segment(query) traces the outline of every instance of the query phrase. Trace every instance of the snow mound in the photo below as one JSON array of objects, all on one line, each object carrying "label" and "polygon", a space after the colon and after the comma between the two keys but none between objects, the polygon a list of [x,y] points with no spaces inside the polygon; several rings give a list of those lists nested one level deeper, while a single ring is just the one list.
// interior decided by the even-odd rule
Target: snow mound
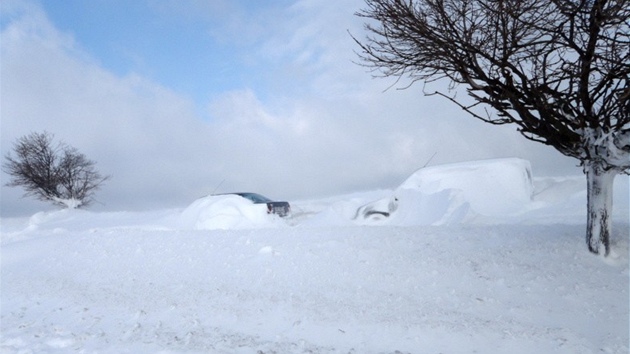
[{"label": "snow mound", "polygon": [[515,158],[508,158],[466,162],[423,168],[415,172],[395,190],[393,196],[380,199],[362,206],[357,211],[355,219],[358,223],[384,223],[400,225],[438,225],[468,222],[481,216],[492,217],[512,215],[524,210],[532,202],[533,186],[530,162]]},{"label": "snow mound", "polygon": [[424,168],[419,170],[402,183],[398,190],[411,190],[426,194],[432,194],[447,190],[455,190],[459,192],[465,201],[469,203],[472,209],[483,215],[502,215],[520,210],[523,206],[531,201],[533,189],[530,161],[514,158],[476,161]]},{"label": "snow mound", "polygon": [[277,216],[268,214],[266,204],[255,204],[246,199],[236,195],[222,195],[220,196],[209,196],[201,198],[195,201],[182,212],[180,217],[182,229],[189,229],[208,230],[217,229],[243,229],[254,228],[275,227],[281,225],[282,221]]}]

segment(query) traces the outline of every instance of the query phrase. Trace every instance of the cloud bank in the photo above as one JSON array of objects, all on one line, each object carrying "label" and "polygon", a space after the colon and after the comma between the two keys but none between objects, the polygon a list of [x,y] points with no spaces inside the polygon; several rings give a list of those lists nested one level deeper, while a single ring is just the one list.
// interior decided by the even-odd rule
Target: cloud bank
[{"label": "cloud bank", "polygon": [[[500,157],[518,157],[531,160],[536,175],[580,173],[575,161],[561,155],[551,148],[525,140],[511,127],[497,127],[478,122],[444,100],[423,95],[419,85],[403,90],[392,87],[393,79],[374,79],[356,61],[355,47],[348,31],[361,38],[361,21],[352,14],[363,5],[361,1],[351,2],[302,0],[273,9],[264,16],[246,17],[248,12],[241,12],[235,23],[248,23],[249,37],[235,45],[251,83],[210,96],[203,102],[136,73],[121,75],[107,70],[69,34],[56,28],[36,2],[4,2],[0,68],[1,82],[1,148],[3,157],[17,138],[33,131],[48,131],[96,161],[99,171],[113,176],[97,195],[96,210],[131,210],[184,207],[197,198],[212,192],[253,191],[283,199],[309,198],[376,188],[393,188],[435,154],[431,164]],[[7,176],[2,173],[1,216],[25,215],[49,208],[44,204],[21,198],[22,191],[5,187]],[[223,26],[213,28],[209,35],[228,39],[235,35],[230,21]],[[190,17],[190,12],[169,10],[168,2],[155,2],[155,8]]]}]

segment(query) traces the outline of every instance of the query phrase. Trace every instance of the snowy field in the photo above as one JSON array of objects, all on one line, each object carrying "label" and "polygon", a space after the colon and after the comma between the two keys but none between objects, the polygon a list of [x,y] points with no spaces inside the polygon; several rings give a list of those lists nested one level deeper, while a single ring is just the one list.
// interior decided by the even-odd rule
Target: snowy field
[{"label": "snowy field", "polygon": [[149,212],[93,212],[73,209],[38,213],[29,218],[1,219],[1,353],[528,353],[629,353],[628,177],[616,177],[612,256],[606,259],[589,254],[585,242],[585,177],[533,177],[526,160],[502,159],[433,167],[418,171],[396,188],[292,203],[293,215],[285,219],[270,217],[257,207],[230,196],[202,198],[181,209]]}]

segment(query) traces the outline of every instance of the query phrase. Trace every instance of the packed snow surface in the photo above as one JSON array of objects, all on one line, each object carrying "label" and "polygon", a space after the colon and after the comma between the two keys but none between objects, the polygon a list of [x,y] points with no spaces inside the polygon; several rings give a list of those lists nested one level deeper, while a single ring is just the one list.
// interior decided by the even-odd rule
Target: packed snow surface
[{"label": "packed snow surface", "polygon": [[627,353],[629,349],[628,178],[616,178],[612,256],[606,259],[589,254],[584,240],[586,194],[584,177],[534,178],[528,163],[517,158],[432,167],[420,170],[396,188],[292,203],[293,216],[278,218],[239,197],[201,198],[183,209],[148,212],[94,213],[77,209],[37,213],[30,218],[1,219],[1,296],[0,353],[487,353]]}]

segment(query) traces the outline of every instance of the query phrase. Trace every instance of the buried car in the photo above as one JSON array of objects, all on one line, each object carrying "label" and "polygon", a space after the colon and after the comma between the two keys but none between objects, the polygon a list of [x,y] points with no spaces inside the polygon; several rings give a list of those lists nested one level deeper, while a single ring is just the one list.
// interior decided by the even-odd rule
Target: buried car
[{"label": "buried car", "polygon": [[284,217],[289,215],[291,210],[289,202],[283,201],[275,201],[268,198],[262,195],[256,193],[246,192],[239,192],[235,193],[228,193],[216,194],[219,195],[236,195],[246,199],[250,201],[255,204],[266,204],[268,214],[274,214],[279,216]]},{"label": "buried car", "polygon": [[198,230],[231,229],[245,229],[250,228],[273,227],[285,224],[282,219],[290,214],[290,206],[288,202],[278,202],[254,193],[228,193],[209,195],[196,200],[181,212],[179,220],[181,228],[190,228]]},{"label": "buried car", "polygon": [[533,193],[534,189],[529,161],[516,158],[494,159],[462,162],[421,168],[415,172],[396,189],[391,197],[379,199],[363,205],[358,208],[353,219],[359,222],[378,222],[395,219],[397,225],[408,223],[415,225],[438,225],[469,222],[473,220],[497,220],[504,217],[511,217],[532,209]]}]

